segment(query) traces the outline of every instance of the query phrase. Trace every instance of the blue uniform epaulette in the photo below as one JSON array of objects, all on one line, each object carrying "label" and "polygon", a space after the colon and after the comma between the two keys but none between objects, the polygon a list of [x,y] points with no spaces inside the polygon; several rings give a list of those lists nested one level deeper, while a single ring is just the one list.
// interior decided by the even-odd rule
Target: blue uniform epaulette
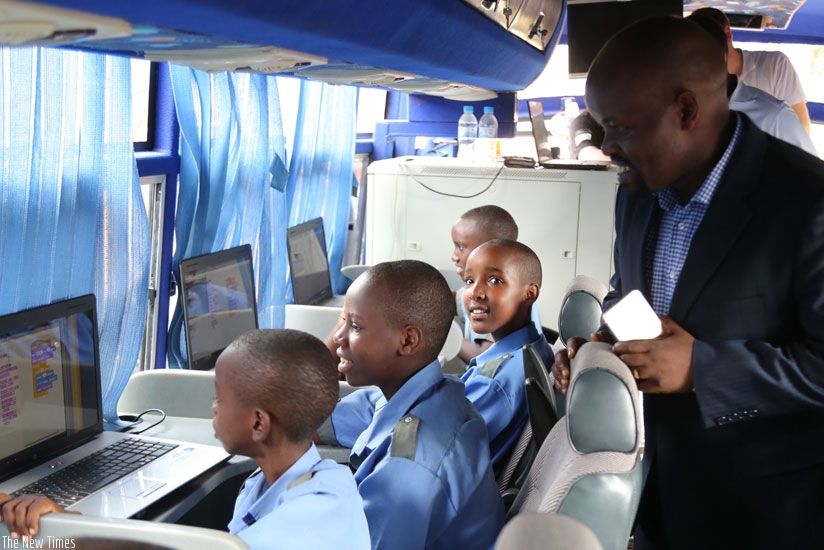
[{"label": "blue uniform epaulette", "polygon": [[412,414],[407,414],[399,419],[394,428],[392,434],[392,439],[390,447],[390,456],[395,457],[406,458],[414,461],[418,427],[420,423],[420,418]]}]

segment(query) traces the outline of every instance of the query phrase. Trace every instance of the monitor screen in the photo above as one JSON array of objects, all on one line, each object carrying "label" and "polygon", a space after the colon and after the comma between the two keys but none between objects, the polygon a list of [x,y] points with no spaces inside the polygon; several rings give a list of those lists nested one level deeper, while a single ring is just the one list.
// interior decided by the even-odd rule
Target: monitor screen
[{"label": "monitor screen", "polygon": [[94,295],[86,295],[0,317],[0,451],[0,479],[5,479],[35,463],[44,456],[49,456],[79,443],[102,430],[102,413],[95,299]]},{"label": "monitor screen", "polygon": [[630,1],[613,1],[567,4],[567,33],[569,68],[569,75],[573,77],[586,76],[590,65],[602,46],[618,31],[636,21],[655,15],[670,15],[683,16],[683,0],[634,0]]},{"label": "monitor screen", "polygon": [[241,246],[184,260],[180,262],[181,288],[189,369],[208,370],[213,368],[220,353],[238,336],[258,327],[251,246],[247,244]]},{"label": "monitor screen", "polygon": [[333,296],[327,254],[323,221],[322,217],[318,217],[287,229],[287,245],[291,278],[295,304],[314,305]]}]

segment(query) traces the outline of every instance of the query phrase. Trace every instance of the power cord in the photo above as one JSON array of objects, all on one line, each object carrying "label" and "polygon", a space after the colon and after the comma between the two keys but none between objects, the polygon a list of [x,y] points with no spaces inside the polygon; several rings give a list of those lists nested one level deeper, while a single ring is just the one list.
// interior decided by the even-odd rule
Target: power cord
[{"label": "power cord", "polygon": [[146,414],[152,412],[159,413],[162,417],[154,423],[143,429],[138,431],[130,432],[128,433],[135,434],[140,434],[158,425],[163,422],[166,418],[166,414],[163,410],[155,408],[151,408],[144,411],[137,416],[134,420],[134,425],[141,421],[142,417]]}]

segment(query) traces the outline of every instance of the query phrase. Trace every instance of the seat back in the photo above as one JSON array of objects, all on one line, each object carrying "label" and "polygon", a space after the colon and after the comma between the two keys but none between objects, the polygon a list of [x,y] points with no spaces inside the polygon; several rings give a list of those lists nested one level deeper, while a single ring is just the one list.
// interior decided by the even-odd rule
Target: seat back
[{"label": "seat back", "polygon": [[525,393],[529,419],[512,450],[504,469],[498,477],[497,482],[507,508],[511,505],[528,472],[541,444],[557,420],[551,400],[551,383],[548,370],[540,356],[531,344],[526,344],[523,348],[523,362],[525,385]]},{"label": "seat back", "polygon": [[625,550],[640,497],[641,479],[640,448],[644,440],[638,391],[634,380],[626,366],[605,343],[589,342],[582,346],[572,361],[567,412],[554,426],[542,444],[523,485],[509,512],[510,517],[523,513],[557,513],[574,518],[588,526],[595,534],[605,549]]},{"label": "seat back", "polygon": [[[591,334],[599,329],[601,325],[602,305],[608,290],[602,282],[590,276],[584,275],[578,275],[568,284],[563,297],[559,313],[558,328],[559,336],[558,340],[561,345],[566,346],[569,339],[577,336],[589,340]],[[564,416],[566,407],[566,397],[553,388],[550,393],[554,395],[553,406],[558,417]]]},{"label": "seat back", "polygon": [[558,419],[557,408],[553,386],[548,368],[544,363],[540,356],[531,344],[523,346],[523,364],[526,387],[526,396],[529,418],[536,444],[539,447]]},{"label": "seat back", "polygon": [[[150,550],[186,550],[194,548],[208,548],[212,550],[248,550],[249,546],[237,536],[218,530],[190,526],[130,519],[120,519],[102,518],[64,513],[54,513],[41,517],[39,532],[26,547],[37,548],[45,548],[54,547],[55,542],[73,543],[63,547],[121,550],[135,549]],[[6,526],[3,522],[0,526],[0,535],[5,541],[9,534]]]},{"label": "seat back", "polygon": [[316,337],[322,341],[325,341],[327,337],[337,325],[342,315],[342,308],[338,307],[321,306],[294,304],[286,304],[284,312],[284,327],[304,331]]},{"label": "seat back", "polygon": [[584,275],[578,275],[567,286],[559,313],[558,327],[559,337],[565,346],[570,337],[578,336],[588,339],[591,333],[596,331],[601,325],[602,304],[607,292],[606,286],[600,281],[590,276]]},{"label": "seat back", "polygon": [[118,415],[138,415],[150,408],[162,409],[166,415],[209,419],[213,418],[212,405],[215,398],[214,379],[214,371],[200,371],[184,369],[154,369],[136,373],[131,376],[118,402]]},{"label": "seat back", "polygon": [[496,541],[495,550],[599,550],[603,548],[595,534],[584,524],[570,517],[554,513],[538,514],[523,513],[515,517],[505,525]]}]

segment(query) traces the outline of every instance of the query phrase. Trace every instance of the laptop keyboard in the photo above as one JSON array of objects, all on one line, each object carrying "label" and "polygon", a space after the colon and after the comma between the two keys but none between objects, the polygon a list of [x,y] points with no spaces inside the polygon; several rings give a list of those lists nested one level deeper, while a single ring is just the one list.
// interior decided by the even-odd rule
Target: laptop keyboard
[{"label": "laptop keyboard", "polygon": [[28,485],[15,492],[12,496],[27,494],[43,495],[53,500],[61,506],[66,507],[71,505],[108,484],[138,469],[174,449],[178,445],[135,439],[122,440],[106,447],[75,463],[38,481]]}]

